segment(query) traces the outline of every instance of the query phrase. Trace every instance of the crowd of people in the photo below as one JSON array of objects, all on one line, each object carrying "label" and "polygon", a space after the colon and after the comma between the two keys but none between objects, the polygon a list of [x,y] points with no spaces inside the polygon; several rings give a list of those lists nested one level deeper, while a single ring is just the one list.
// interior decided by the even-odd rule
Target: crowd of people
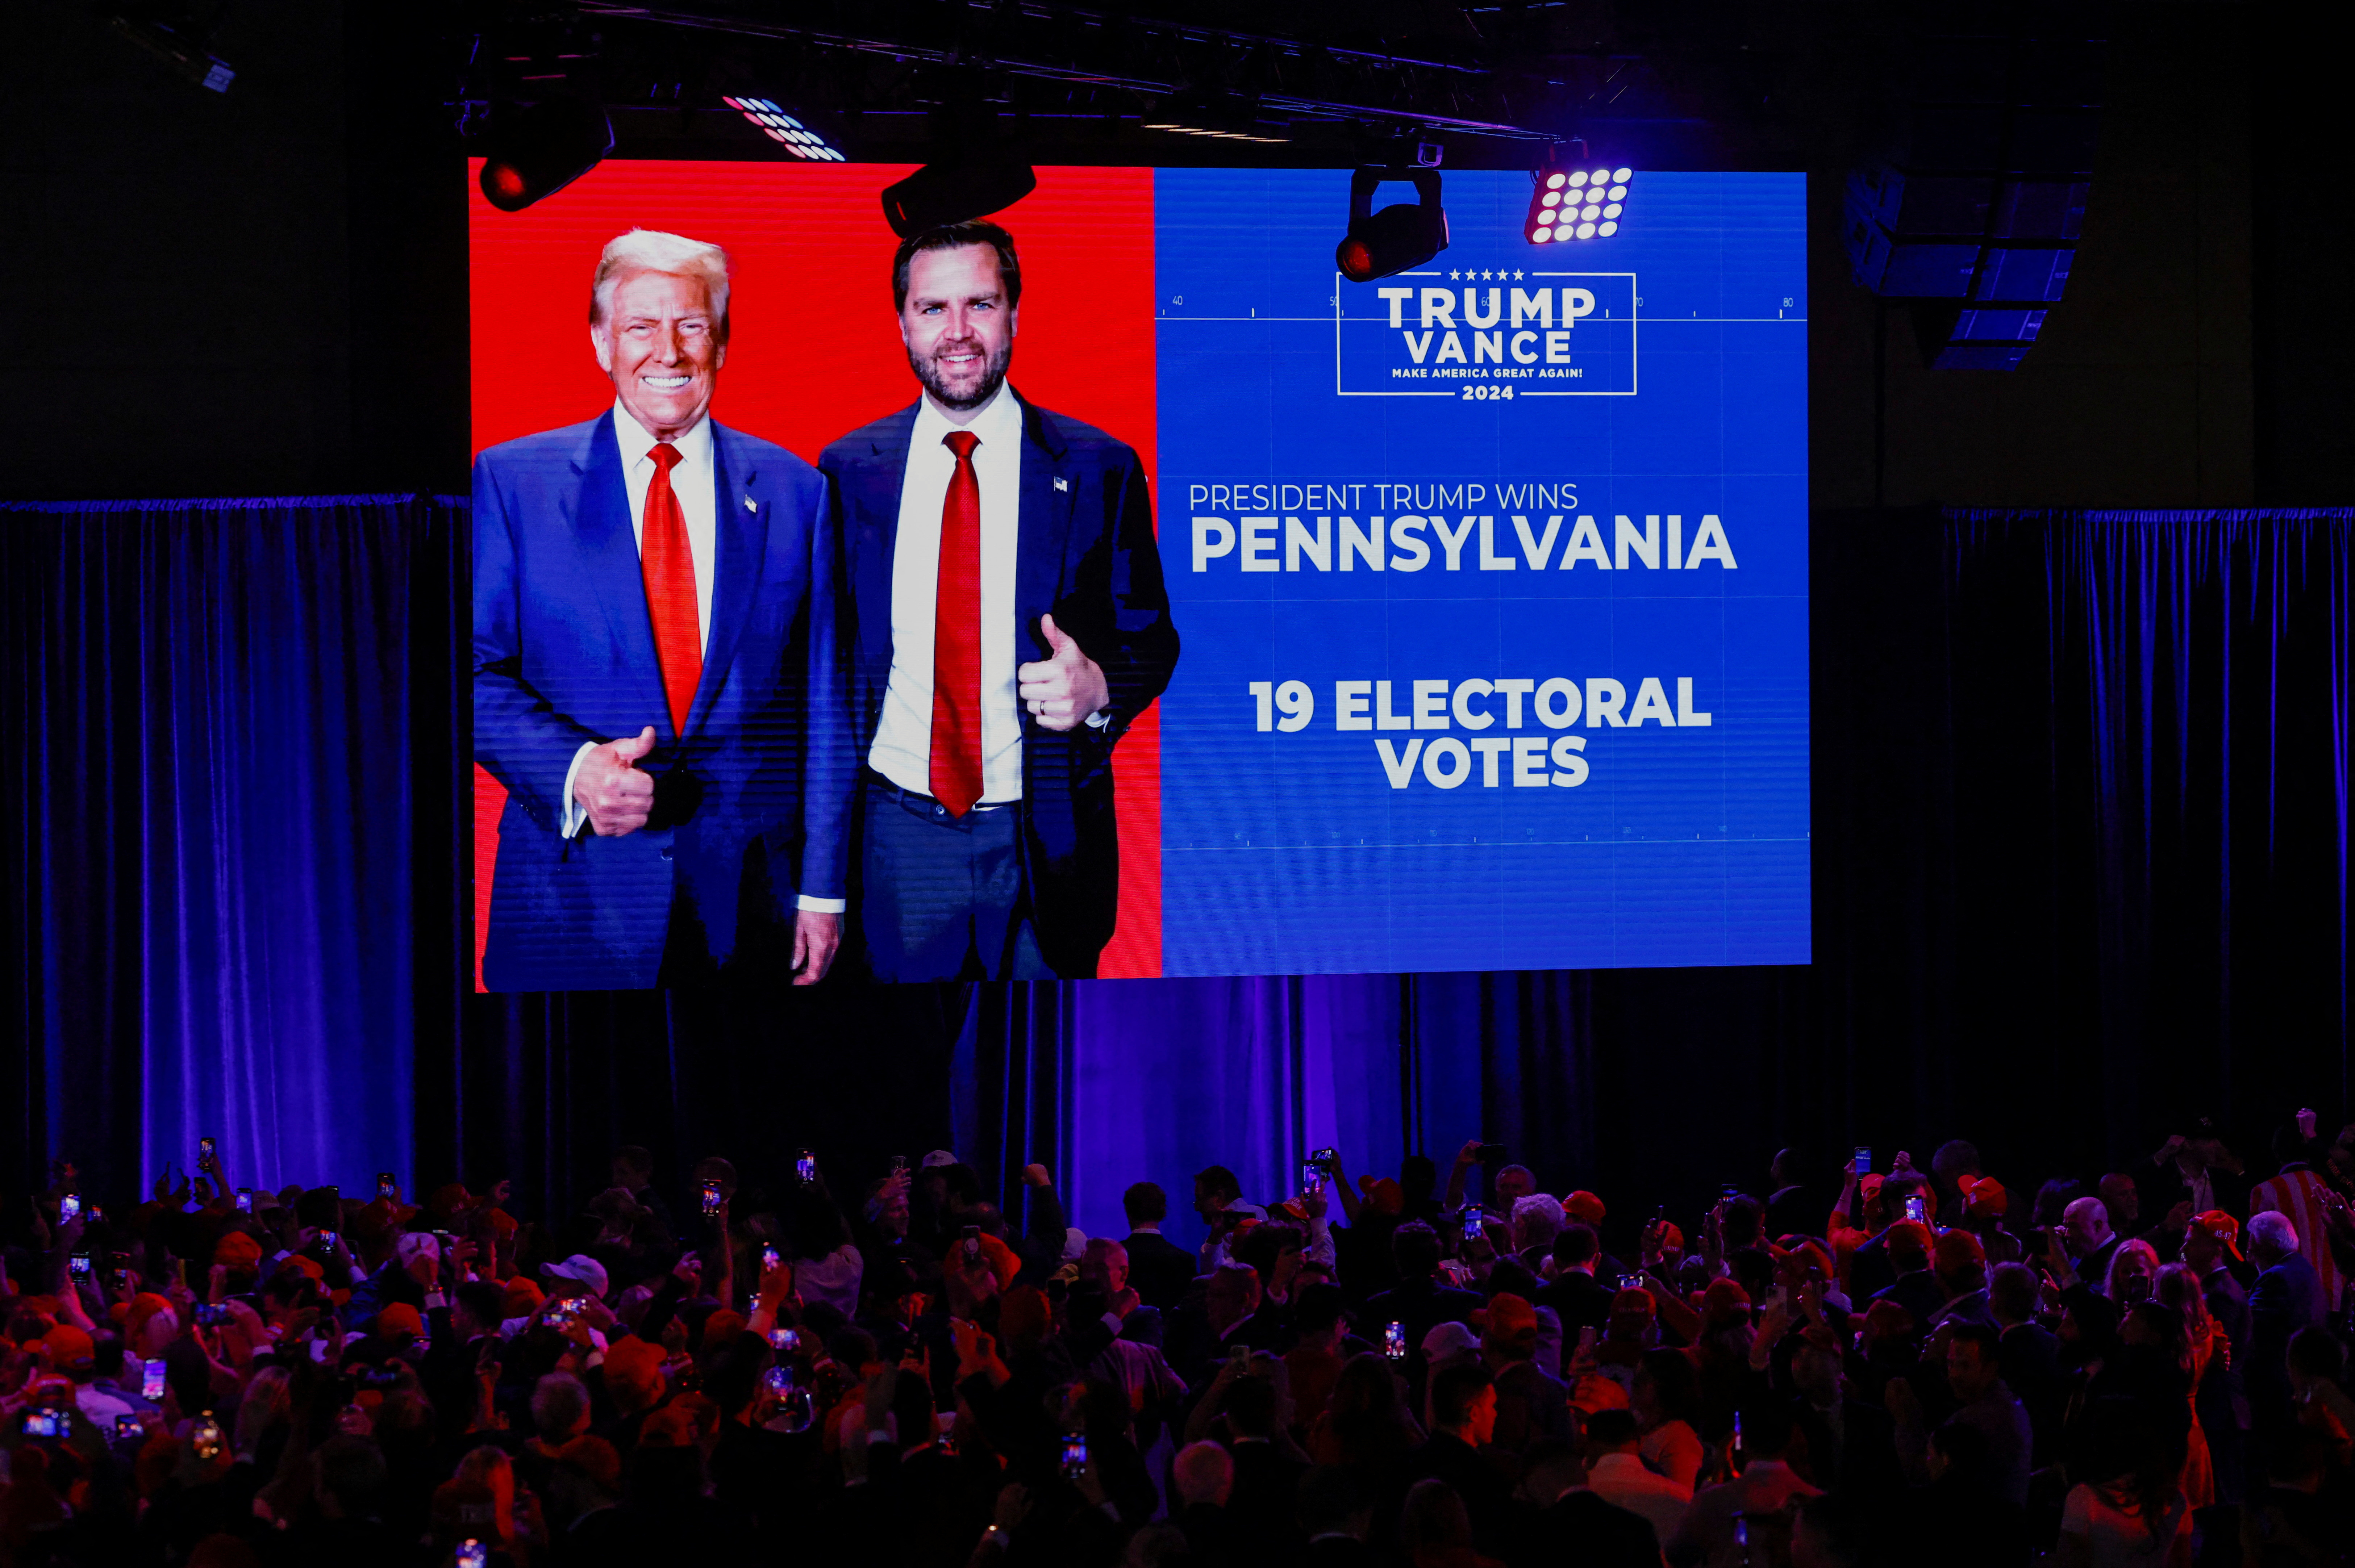
[{"label": "crowd of people", "polygon": [[84,1189],[70,1164],[12,1217],[0,1319],[0,1564],[375,1565],[869,1563],[908,1567],[1601,1564],[1605,1568],[2013,1564],[2345,1564],[2355,1559],[2347,1283],[2355,1274],[2355,1125],[2326,1144],[2305,1112],[2273,1137],[2262,1176],[2205,1121],[2181,1125],[2124,1171],[2016,1190],[1984,1171],[1970,1143],[1813,1171],[1789,1150],[1686,1229],[1620,1193],[1551,1192],[1475,1139],[1445,1168],[1412,1155],[1394,1177],[1356,1176],[1321,1150],[1284,1192],[1252,1194],[1219,1166],[1190,1180],[1199,1246],[1168,1238],[1169,1193],[1146,1181],[1125,1191],[1124,1234],[1090,1236],[1070,1224],[1050,1170],[1032,1164],[1005,1202],[949,1150],[903,1160],[844,1190],[806,1154],[766,1193],[713,1158],[665,1183],[642,1149],[614,1154],[611,1185],[570,1219],[519,1221],[506,1187],[442,1186],[413,1204],[388,1172],[373,1194],[242,1189],[211,1152],[135,1205]]}]

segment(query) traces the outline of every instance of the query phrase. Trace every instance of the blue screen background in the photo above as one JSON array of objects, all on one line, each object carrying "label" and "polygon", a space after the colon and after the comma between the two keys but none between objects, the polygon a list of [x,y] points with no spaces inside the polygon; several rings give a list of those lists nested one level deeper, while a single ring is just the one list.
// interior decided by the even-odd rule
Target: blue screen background
[{"label": "blue screen background", "polygon": [[[1338,281],[1332,258],[1348,207],[1346,172],[1160,170],[1156,177],[1160,542],[1184,654],[1162,705],[1164,973],[1188,975],[1795,963],[1809,959],[1804,175],[1771,174],[1636,174],[1619,235],[1566,247],[1533,247],[1520,231],[1531,185],[1524,174],[1474,172],[1444,176],[1452,245],[1418,273],[1360,286]],[[1478,765],[1461,788],[1391,787],[1375,744],[1443,737],[1336,729],[1336,681],[1391,680],[1401,709],[1412,679],[1616,678],[1633,701],[1641,677],[1690,677],[1709,727],[1542,727],[1525,711],[1521,735],[1584,736],[1589,777],[1578,788],[1483,788]],[[1242,572],[1233,553],[1193,569],[1194,515],[1337,511],[1194,504],[1195,485],[1380,482],[1487,485],[1487,500],[1444,512],[1493,514],[1496,552],[1520,556],[1508,514],[1568,513],[1546,570],[1476,571],[1476,535],[1456,569]],[[1446,274],[1470,269],[1483,290],[1537,270],[1636,275],[1591,286],[1604,305],[1571,334],[1585,383],[1518,381],[1512,400],[1464,401],[1459,382],[1404,383],[1445,396],[1340,396],[1336,387],[1382,388],[1389,364],[1406,364],[1379,287],[1472,287]],[[1719,515],[1737,569],[1557,569],[1580,513],[1613,545],[1615,515],[1678,514],[1689,549],[1706,513]],[[1299,733],[1261,732],[1250,682],[1297,679],[1315,694],[1315,718]],[[1496,487],[1529,481],[1573,486],[1575,507],[1502,504]],[[1529,390],[1632,386],[1634,395],[1531,397]],[[1379,504],[1369,491],[1356,521],[1422,508]]]}]

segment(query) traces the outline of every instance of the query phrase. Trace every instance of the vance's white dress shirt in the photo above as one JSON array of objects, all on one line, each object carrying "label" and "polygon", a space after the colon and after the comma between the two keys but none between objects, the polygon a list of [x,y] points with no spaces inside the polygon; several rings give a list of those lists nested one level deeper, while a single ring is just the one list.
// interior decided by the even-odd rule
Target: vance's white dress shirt
[{"label": "vance's white dress shirt", "polygon": [[1008,804],[1022,796],[1022,736],[1017,677],[1018,637],[1014,622],[1023,434],[1021,407],[1009,386],[1003,386],[965,426],[953,425],[926,396],[920,403],[911,430],[894,547],[890,611],[892,657],[879,726],[868,760],[873,769],[900,788],[929,797],[933,694],[934,620],[943,510],[957,461],[943,439],[955,429],[968,429],[980,438],[972,456],[981,498],[979,609],[981,637],[983,804]]}]

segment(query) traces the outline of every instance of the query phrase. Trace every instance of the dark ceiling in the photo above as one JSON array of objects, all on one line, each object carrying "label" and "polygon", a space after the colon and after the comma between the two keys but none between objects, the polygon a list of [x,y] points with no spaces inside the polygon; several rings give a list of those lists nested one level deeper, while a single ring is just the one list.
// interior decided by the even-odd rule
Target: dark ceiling
[{"label": "dark ceiling", "polygon": [[[766,96],[822,128],[855,159],[913,160],[996,141],[1036,162],[1346,165],[1396,157],[1400,142],[1438,143],[1448,167],[1527,167],[1547,140],[1582,137],[1599,152],[1658,167],[1797,167],[1838,155],[1872,121],[1910,20],[1902,7],[1683,0],[1640,5],[1598,0],[1459,6],[1396,0],[1348,5],[1167,0],[1147,5],[1068,5],[1028,0],[839,0],[639,6],[583,0],[573,5],[475,5],[447,16],[455,101],[480,106],[563,91],[598,98],[612,111],[621,156],[760,155],[762,137],[719,103],[723,94]],[[1237,139],[1149,129],[1175,104]]]}]

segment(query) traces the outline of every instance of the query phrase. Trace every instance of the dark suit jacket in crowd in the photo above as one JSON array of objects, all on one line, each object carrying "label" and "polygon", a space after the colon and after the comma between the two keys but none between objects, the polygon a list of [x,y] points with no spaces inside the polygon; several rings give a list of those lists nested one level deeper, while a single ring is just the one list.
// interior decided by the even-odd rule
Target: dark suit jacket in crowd
[{"label": "dark suit jacket in crowd", "polygon": [[1129,1282],[1143,1302],[1167,1314],[1178,1309],[1197,1276],[1197,1255],[1156,1232],[1135,1232],[1123,1241],[1130,1264]]},{"label": "dark suit jacket in crowd", "polygon": [[1599,1331],[1608,1323],[1614,1290],[1592,1275],[1572,1270],[1564,1273],[1537,1292],[1534,1305],[1553,1307],[1560,1319],[1566,1345],[1574,1344],[1580,1328],[1593,1327]]},{"label": "dark suit jacket in crowd", "polygon": [[2099,1249],[2083,1258],[2073,1261],[2074,1271],[2082,1283],[2099,1294],[2106,1284],[2110,1264],[2116,1251],[2126,1238],[2114,1234]]},{"label": "dark suit jacket in crowd", "polygon": [[1775,1238],[1794,1234],[1822,1237],[1826,1220],[1838,1195],[1837,1187],[1828,1189],[1803,1182],[1776,1191],[1766,1202],[1765,1225],[1768,1236]]},{"label": "dark suit jacket in crowd", "polygon": [[1246,1560],[1290,1565],[1295,1559],[1302,1539],[1295,1521],[1299,1481],[1307,1465],[1273,1443],[1237,1441],[1230,1446],[1234,1478],[1227,1510]]},{"label": "dark suit jacket in crowd", "polygon": [[2286,1361],[2286,1344],[2299,1329],[2323,1320],[2322,1287],[2317,1271],[2301,1254],[2293,1253],[2262,1273],[2247,1299],[2250,1321],[2249,1353],[2244,1378],[2254,1425],[2262,1431],[2275,1427],[2292,1419],[2291,1393]]},{"label": "dark suit jacket in crowd", "polygon": [[1900,1275],[1891,1285],[1876,1294],[1872,1299],[1895,1301],[1908,1308],[1919,1329],[1925,1332],[1947,1302],[1946,1293],[1931,1270],[1923,1268]]},{"label": "dark suit jacket in crowd", "polygon": [[2232,1358],[2237,1364],[2246,1360],[2251,1325],[2248,1291],[2230,1267],[2220,1263],[2219,1266],[2201,1280],[2201,1288],[2208,1309],[2225,1332],[2232,1347]]},{"label": "dark suit jacket in crowd", "polygon": [[1471,1524],[1476,1548],[1485,1554],[1497,1555],[1506,1547],[1511,1531],[1512,1487],[1502,1473],[1480,1453],[1453,1435],[1435,1432],[1415,1456],[1412,1468],[1412,1479],[1434,1478],[1448,1484],[1465,1502]]},{"label": "dark suit jacket in crowd", "polygon": [[1567,1493],[1542,1511],[1518,1502],[1503,1557],[1509,1568],[1553,1568],[1557,1564],[1574,1563],[1582,1568],[1657,1568],[1662,1560],[1660,1545],[1650,1521],[1582,1487]]},{"label": "dark suit jacket in crowd", "polygon": [[1851,1301],[1865,1302],[1895,1281],[1896,1272],[1888,1252],[1885,1231],[1859,1245],[1851,1254],[1848,1294]]}]

